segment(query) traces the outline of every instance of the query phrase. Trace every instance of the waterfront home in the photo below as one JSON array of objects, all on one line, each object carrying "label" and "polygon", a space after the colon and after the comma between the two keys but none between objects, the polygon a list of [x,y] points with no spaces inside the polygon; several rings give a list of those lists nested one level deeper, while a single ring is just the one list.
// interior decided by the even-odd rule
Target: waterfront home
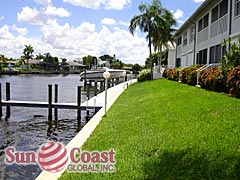
[{"label": "waterfront home", "polygon": [[202,4],[177,31],[174,36],[176,40],[176,49],[174,61],[176,67],[182,66],[183,67],[189,66],[193,64],[210,64],[219,63],[221,59],[225,52],[226,47],[222,46],[223,41],[229,38],[233,39],[237,39],[240,35],[240,0],[206,0]]},{"label": "waterfront home", "polygon": [[84,70],[85,70],[86,66],[82,64],[78,63],[80,62],[74,61],[68,61],[66,66],[68,67],[69,71],[70,72],[75,73],[79,73]]}]

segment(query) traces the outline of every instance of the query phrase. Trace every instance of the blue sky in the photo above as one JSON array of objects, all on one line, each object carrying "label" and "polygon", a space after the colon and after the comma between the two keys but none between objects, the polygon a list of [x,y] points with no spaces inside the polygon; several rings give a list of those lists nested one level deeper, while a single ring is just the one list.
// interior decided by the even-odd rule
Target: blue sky
[{"label": "blue sky", "polygon": [[[134,0],[5,0],[0,2],[0,54],[10,57],[19,58],[22,54],[23,49],[25,44],[31,44],[35,50],[34,54],[43,54],[48,52],[57,57],[72,60],[89,55],[100,56],[105,54],[114,55],[118,58],[126,63],[135,63],[144,64],[145,60],[148,55],[147,43],[145,39],[145,34],[138,32],[133,37],[128,30],[129,21],[134,15],[139,13],[138,6],[141,3],[150,3],[152,0],[142,0],[138,1]],[[162,5],[173,12],[178,22],[179,26],[200,6],[203,0],[162,0]]]}]

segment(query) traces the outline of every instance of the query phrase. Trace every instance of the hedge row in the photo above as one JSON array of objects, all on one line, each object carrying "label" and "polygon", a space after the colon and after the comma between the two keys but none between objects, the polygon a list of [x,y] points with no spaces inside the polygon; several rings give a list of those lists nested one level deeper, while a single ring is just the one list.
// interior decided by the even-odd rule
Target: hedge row
[{"label": "hedge row", "polygon": [[164,74],[163,72],[163,77],[164,77],[170,80],[179,81],[179,80],[183,83],[191,85],[196,85],[197,83],[197,72],[196,70],[201,66],[197,65],[192,66],[187,68],[179,68],[169,69],[165,69]]},{"label": "hedge row", "polygon": [[[206,70],[201,71],[199,77],[199,84],[202,88],[214,91],[221,92],[225,92],[229,93],[234,96],[240,98],[240,66],[238,66],[230,70],[227,74],[227,79],[225,80],[220,68],[218,67],[213,67]],[[165,69],[163,76],[168,79],[177,81],[179,80],[183,83],[191,85],[196,85],[197,83],[197,74],[196,70],[200,67],[198,66],[192,66],[192,67],[180,69],[179,68],[171,69]]]}]

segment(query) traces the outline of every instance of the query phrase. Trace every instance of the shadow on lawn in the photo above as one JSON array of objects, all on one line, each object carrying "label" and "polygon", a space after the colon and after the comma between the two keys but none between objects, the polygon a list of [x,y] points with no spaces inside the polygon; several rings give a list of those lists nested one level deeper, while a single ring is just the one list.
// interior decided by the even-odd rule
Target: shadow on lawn
[{"label": "shadow on lawn", "polygon": [[147,162],[144,165],[144,179],[157,179],[162,180],[169,179],[167,180],[180,179],[224,179],[240,179],[240,153],[233,156],[227,156],[220,154],[216,155],[217,153],[212,154],[204,153],[194,152],[188,149],[183,151],[177,152],[169,152],[167,151],[161,152],[158,150],[149,153]]}]

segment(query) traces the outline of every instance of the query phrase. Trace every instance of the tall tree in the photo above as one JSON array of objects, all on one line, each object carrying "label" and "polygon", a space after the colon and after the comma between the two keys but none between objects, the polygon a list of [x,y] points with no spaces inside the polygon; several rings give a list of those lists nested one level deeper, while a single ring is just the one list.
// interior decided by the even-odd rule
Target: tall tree
[{"label": "tall tree", "polygon": [[33,54],[34,50],[32,46],[30,45],[25,45],[25,47],[23,51],[23,54],[22,59],[27,60],[27,69],[29,69],[29,59],[33,58]]},{"label": "tall tree", "polygon": [[163,54],[163,50],[164,48],[168,50],[170,48],[170,44],[169,44],[170,42],[173,47],[174,45],[174,41],[173,34],[175,31],[175,29],[173,27],[177,25],[176,19],[175,19],[173,14],[168,10],[164,9],[162,9],[160,16],[162,17],[156,23],[156,27],[153,31],[152,35],[154,50],[159,54],[158,59],[158,64],[160,69]]},{"label": "tall tree", "polygon": [[[147,37],[149,42],[148,47],[149,45],[149,51],[150,57],[153,56],[152,55],[152,48],[151,50],[152,44],[152,33],[155,32],[157,22],[159,21],[163,21],[160,19],[162,18],[160,15],[163,8],[161,3],[160,0],[152,0],[151,4],[140,4],[138,8],[141,14],[137,15],[136,15],[132,18],[130,22],[129,30],[134,36],[134,33],[137,27],[143,32],[148,33],[148,35]],[[152,63],[151,58],[150,58],[150,59],[151,77],[152,75]]]}]

